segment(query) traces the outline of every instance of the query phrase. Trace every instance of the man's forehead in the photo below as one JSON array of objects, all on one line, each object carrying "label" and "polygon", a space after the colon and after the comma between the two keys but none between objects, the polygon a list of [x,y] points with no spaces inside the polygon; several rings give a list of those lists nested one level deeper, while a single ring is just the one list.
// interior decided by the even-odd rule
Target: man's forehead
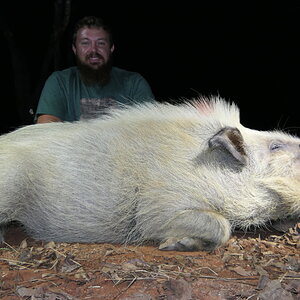
[{"label": "man's forehead", "polygon": [[108,39],[109,35],[103,28],[93,27],[84,27],[80,29],[79,29],[77,33],[77,37],[80,38],[85,38],[94,37],[104,39]]}]

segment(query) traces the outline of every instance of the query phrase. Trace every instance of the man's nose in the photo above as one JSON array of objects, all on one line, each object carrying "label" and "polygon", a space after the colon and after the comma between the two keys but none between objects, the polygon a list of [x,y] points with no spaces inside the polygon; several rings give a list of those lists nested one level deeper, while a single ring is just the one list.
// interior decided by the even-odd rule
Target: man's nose
[{"label": "man's nose", "polygon": [[97,46],[96,42],[94,43],[93,41],[91,44],[91,50],[90,48],[91,52],[97,52]]}]

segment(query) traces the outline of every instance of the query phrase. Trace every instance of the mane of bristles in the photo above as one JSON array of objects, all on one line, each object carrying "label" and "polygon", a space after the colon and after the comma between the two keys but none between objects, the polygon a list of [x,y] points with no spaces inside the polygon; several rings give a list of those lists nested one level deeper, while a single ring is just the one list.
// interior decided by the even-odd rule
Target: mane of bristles
[{"label": "mane of bristles", "polygon": [[239,109],[235,103],[227,101],[220,97],[216,96],[217,97],[203,97],[192,99],[189,104],[196,108],[201,114],[210,118],[213,118],[220,121],[225,121],[235,123],[240,123],[240,113]]},{"label": "mane of bristles", "polygon": [[190,99],[183,99],[182,102],[175,105],[167,102],[162,103],[158,102],[150,102],[128,106],[124,106],[119,109],[112,109],[109,114],[108,118],[116,118],[119,120],[123,119],[128,121],[133,120],[160,120],[169,121],[183,119],[199,119],[199,117],[204,121],[211,122],[216,121],[223,124],[238,124],[240,121],[240,115],[238,107],[234,103],[226,101],[223,98],[215,96],[217,97],[201,97]]}]

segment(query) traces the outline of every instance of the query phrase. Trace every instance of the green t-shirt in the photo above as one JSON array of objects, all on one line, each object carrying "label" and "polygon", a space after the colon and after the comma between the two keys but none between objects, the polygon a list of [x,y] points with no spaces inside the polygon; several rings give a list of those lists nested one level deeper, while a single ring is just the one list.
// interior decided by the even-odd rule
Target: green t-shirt
[{"label": "green t-shirt", "polygon": [[148,83],[139,73],[127,71],[113,66],[109,83],[103,86],[99,85],[87,86],[81,81],[79,72],[76,66],[60,71],[56,71],[50,75],[46,82],[41,94],[36,112],[36,116],[43,114],[49,114],[58,117],[63,121],[76,121],[80,119],[88,119],[105,112],[105,109],[109,107],[116,107],[120,104],[129,104],[155,100],[152,91]]}]

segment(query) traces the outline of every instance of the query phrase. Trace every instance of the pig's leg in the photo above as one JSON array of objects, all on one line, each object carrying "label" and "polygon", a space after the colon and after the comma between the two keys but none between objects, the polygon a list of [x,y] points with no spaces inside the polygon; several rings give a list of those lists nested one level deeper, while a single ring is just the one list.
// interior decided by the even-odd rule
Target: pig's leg
[{"label": "pig's leg", "polygon": [[160,244],[159,249],[163,250],[184,251],[193,251],[200,250],[211,251],[225,243],[229,239],[231,232],[231,227],[229,221],[220,214],[213,211],[190,210],[186,210],[178,214],[167,223],[164,228],[165,230],[165,238],[164,242]]},{"label": "pig's leg", "polygon": [[4,216],[4,219],[3,216],[2,217],[0,212],[0,244],[4,242],[4,238],[5,232],[7,228],[7,226],[10,220]]},{"label": "pig's leg", "polygon": [[[13,222],[14,211],[18,211],[17,206],[14,207],[10,202],[8,199],[8,197],[3,193],[1,193],[0,198],[0,244],[4,242],[4,237],[7,226],[12,220]],[[9,190],[7,187],[6,189],[2,189],[5,190]],[[2,187],[0,185],[0,192]],[[1,181],[1,177],[0,179]]]},{"label": "pig's leg", "polygon": [[5,232],[7,228],[7,225],[11,220],[8,216],[5,209],[4,204],[3,206],[1,202],[0,207],[0,244],[4,242],[4,238]]},{"label": "pig's leg", "polygon": [[5,231],[4,226],[1,226],[0,224],[0,244],[4,242],[4,233]]}]

